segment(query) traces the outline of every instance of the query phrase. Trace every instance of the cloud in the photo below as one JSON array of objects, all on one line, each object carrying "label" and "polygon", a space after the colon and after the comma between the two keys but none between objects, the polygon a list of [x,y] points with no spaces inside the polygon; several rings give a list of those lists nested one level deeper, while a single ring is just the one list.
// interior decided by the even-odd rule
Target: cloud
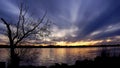
[{"label": "cloud", "polygon": [[0,34],[0,38],[1,36],[0,41],[1,43],[0,44],[3,43],[1,44],[5,43],[8,43],[8,38],[4,35]]},{"label": "cloud", "polygon": [[77,36],[76,33],[78,30],[79,29],[75,26],[72,26],[68,28],[64,29],[61,29],[56,26],[55,25],[52,29],[52,34],[53,38],[56,38],[56,40],[66,40],[67,42],[67,39],[73,38]]},{"label": "cloud", "polygon": [[[101,39],[106,39],[110,37],[120,36],[120,29],[119,25],[120,21],[120,0],[84,0],[31,0],[27,1],[23,0],[24,3],[30,7],[30,12],[28,13],[28,17],[30,13],[35,13],[35,19],[36,17],[40,17],[43,15],[44,11],[47,11],[47,18],[48,18],[54,22],[56,26],[54,26],[51,28],[53,32],[52,32],[55,39],[59,41],[65,40],[66,41],[76,41],[92,39],[94,40]],[[22,1],[20,0],[1,0],[0,4],[1,8],[0,6],[0,17],[6,18],[8,20],[14,20],[16,15],[17,14],[18,14],[17,2]]]},{"label": "cloud", "polygon": [[[101,28],[103,28],[111,25],[118,24],[120,20],[120,13],[119,15],[120,9],[118,9],[120,6],[119,4],[112,0],[108,2],[107,0],[107,2],[101,1],[101,5],[99,2],[95,3],[96,5],[93,4],[94,7],[92,8],[89,7],[89,9],[93,9],[91,10],[90,11],[86,9],[86,11],[84,10],[84,13],[82,14],[83,16],[87,15],[87,17],[82,17],[87,19],[83,19],[83,20],[78,23],[79,30],[80,29],[81,29],[78,33],[78,39],[81,39],[79,38],[83,39],[90,36],[90,34],[93,35],[99,34],[104,35],[104,32],[103,32],[99,29],[106,30]],[[107,33],[106,31],[106,34],[110,35],[108,34],[112,35],[114,34],[115,36],[115,33],[114,32],[118,33],[115,31],[114,30],[119,26],[116,26],[116,28],[114,28],[113,32],[109,32]],[[89,13],[85,13],[87,11]],[[91,6],[91,4],[88,5]],[[120,1],[116,1],[119,2],[120,2]],[[95,9],[98,8],[97,10]],[[96,13],[91,13],[94,12]],[[93,15],[88,15],[91,14]],[[94,3],[93,1],[92,3]],[[88,20],[87,18],[89,18]],[[102,4],[103,3],[105,4]],[[86,21],[83,21],[84,20]]]},{"label": "cloud", "polygon": [[[0,12],[1,16],[0,17],[7,17],[8,16],[9,17],[13,17],[13,15],[17,15],[18,13],[18,6],[14,5],[13,2],[12,2],[9,0],[1,0],[0,5],[1,6],[3,7],[0,8]],[[10,18],[8,18],[8,19],[9,19]]]},{"label": "cloud", "polygon": [[[100,29],[95,31],[88,35],[90,38],[94,39],[98,39],[106,37],[106,39],[108,37],[112,37],[113,34],[113,36],[117,35],[115,36],[119,35],[120,26],[119,28],[120,23],[116,24],[114,24],[106,26]],[[106,36],[106,35],[107,35],[108,36]]]}]

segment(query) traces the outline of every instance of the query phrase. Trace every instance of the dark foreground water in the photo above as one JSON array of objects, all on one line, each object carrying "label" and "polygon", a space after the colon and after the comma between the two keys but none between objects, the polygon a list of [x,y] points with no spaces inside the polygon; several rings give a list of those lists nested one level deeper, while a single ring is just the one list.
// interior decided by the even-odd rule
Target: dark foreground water
[{"label": "dark foreground water", "polygon": [[[111,56],[116,55],[117,57],[120,53],[120,47],[106,47],[108,48],[101,47],[97,48],[98,47],[94,48],[36,48],[24,49],[26,48],[22,49],[24,48],[20,49],[16,49],[16,51],[19,55],[20,56],[22,61],[21,60],[21,65],[43,65],[47,66],[52,65],[55,63],[66,63],[70,65],[75,63],[76,60],[90,59],[94,59],[95,57],[100,55],[103,50],[104,50],[110,53]],[[9,49],[0,48],[0,61],[8,62],[9,58]]]}]

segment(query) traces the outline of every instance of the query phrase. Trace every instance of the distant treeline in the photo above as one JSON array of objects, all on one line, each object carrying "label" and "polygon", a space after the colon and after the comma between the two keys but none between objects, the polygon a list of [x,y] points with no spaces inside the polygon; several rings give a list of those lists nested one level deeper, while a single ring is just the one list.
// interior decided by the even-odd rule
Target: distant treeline
[{"label": "distant treeline", "polygon": [[[115,44],[117,45],[90,45],[86,46],[86,45],[72,46],[68,46],[64,45],[66,46],[56,45],[50,45],[46,46],[38,45],[40,46],[30,45],[26,45],[14,46],[16,48],[80,48],[93,47],[120,47],[120,44]],[[10,46],[8,45],[0,45],[0,48],[10,48]]]}]

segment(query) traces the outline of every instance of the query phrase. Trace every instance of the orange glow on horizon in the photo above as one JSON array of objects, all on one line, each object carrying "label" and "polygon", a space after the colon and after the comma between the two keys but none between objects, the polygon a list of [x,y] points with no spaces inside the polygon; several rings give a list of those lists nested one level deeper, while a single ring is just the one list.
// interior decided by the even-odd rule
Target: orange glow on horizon
[{"label": "orange glow on horizon", "polygon": [[95,44],[103,42],[103,40],[98,40],[96,41],[84,41],[72,42],[68,42],[62,41],[58,42],[57,41],[55,45],[68,46],[75,46],[86,45],[84,46],[91,45],[95,45]]},{"label": "orange glow on horizon", "polygon": [[[49,43],[51,44],[45,43],[47,44],[43,43],[39,44],[38,42],[38,44],[34,43],[36,41],[34,40],[35,41],[32,40],[33,43],[25,43],[20,45],[25,45],[38,46],[47,46],[51,45],[56,46],[84,46],[97,45],[98,44],[99,46],[99,43],[105,42],[109,42],[107,43],[112,42],[112,39],[107,39],[105,40],[84,40],[73,42],[61,41],[55,42]],[[8,43],[0,42],[1,45],[4,45]],[[30,42],[31,42],[31,41],[30,40]]]},{"label": "orange glow on horizon", "polygon": [[109,42],[113,41],[110,39],[105,40],[108,42]]}]

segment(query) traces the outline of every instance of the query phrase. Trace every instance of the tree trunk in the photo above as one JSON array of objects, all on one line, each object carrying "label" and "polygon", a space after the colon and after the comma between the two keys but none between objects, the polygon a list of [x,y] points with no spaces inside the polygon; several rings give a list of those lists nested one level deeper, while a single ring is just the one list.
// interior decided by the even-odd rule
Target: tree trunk
[{"label": "tree trunk", "polygon": [[18,68],[19,64],[20,61],[18,56],[15,52],[15,45],[11,44],[10,45],[10,63],[9,67],[12,68]]},{"label": "tree trunk", "polygon": [[15,47],[11,47],[10,50],[10,66],[13,68],[14,68],[14,60],[15,62],[14,57],[15,53],[14,48]]}]

